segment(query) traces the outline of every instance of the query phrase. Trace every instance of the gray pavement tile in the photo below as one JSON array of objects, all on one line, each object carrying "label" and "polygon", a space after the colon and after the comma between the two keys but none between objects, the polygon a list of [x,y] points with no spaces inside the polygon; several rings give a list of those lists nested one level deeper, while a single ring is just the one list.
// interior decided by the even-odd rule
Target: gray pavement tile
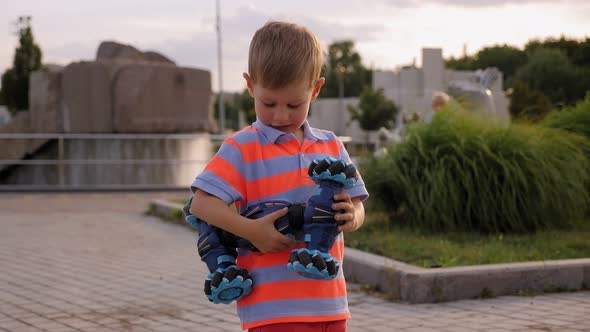
[{"label": "gray pavement tile", "polygon": [[[210,304],[201,292],[202,284],[207,271],[195,252],[194,235],[185,228],[164,223],[157,219],[143,215],[149,200],[157,196],[185,198],[186,193],[105,193],[101,194],[0,194],[0,271],[0,332],[12,331],[79,332],[138,331],[162,332],[203,331],[240,331],[239,322],[235,314],[235,305],[226,306]],[[359,285],[349,284],[349,303],[353,318],[349,323],[349,331],[440,331],[444,332],[483,331],[579,331],[590,330],[590,292],[562,293],[530,297],[509,296],[486,300],[468,300],[436,304],[411,305],[386,301],[381,298],[365,293]]]}]

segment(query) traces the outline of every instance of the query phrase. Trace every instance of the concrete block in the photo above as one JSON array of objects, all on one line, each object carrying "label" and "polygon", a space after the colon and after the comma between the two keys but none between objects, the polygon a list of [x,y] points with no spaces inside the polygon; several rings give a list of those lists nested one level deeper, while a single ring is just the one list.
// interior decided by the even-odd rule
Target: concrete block
[{"label": "concrete block", "polygon": [[112,85],[114,131],[124,133],[138,133],[157,132],[164,133],[208,131],[212,128],[212,97],[210,73],[204,70],[178,67],[170,65],[152,63],[128,64],[119,73]]},{"label": "concrete block", "polygon": [[584,267],[584,275],[583,288],[586,289],[590,289],[590,264],[588,264],[588,265]]},{"label": "concrete block", "polygon": [[161,62],[163,63],[174,64],[174,62],[165,56],[155,51],[151,51],[143,52],[132,46],[112,41],[101,42],[97,50],[96,59],[97,61],[110,60],[127,60],[136,62],[139,61]]},{"label": "concrete block", "polygon": [[62,101],[63,123],[64,132],[69,133],[109,133],[113,131],[112,98],[111,83],[116,72],[125,64],[119,64],[112,62],[76,62],[65,67],[63,74],[62,84],[63,96]]},{"label": "concrete block", "polygon": [[[29,140],[21,139],[0,139],[0,160],[15,160],[23,158],[29,152]],[[31,125],[30,127],[31,120],[30,113],[25,111],[17,112],[10,122],[4,126],[0,128],[0,133],[5,133],[9,134],[16,133],[25,133],[30,132]],[[0,165],[0,171],[10,166],[8,165]]]},{"label": "concrete block", "polygon": [[582,259],[580,260],[569,260],[488,265],[437,269],[427,269],[415,272],[404,273],[401,280],[402,286],[402,300],[412,303],[426,303],[485,297],[520,294],[521,293],[578,290],[582,289],[585,275],[585,270],[590,264],[590,259]]},{"label": "concrete block", "polygon": [[406,264],[381,256],[347,247],[345,248],[344,256],[343,271],[347,279],[374,288],[387,294],[393,298],[399,299],[402,297],[401,290],[402,281],[401,280],[403,271],[419,271],[423,269]]},{"label": "concrete block", "polygon": [[29,101],[29,111],[31,115],[31,128],[34,133],[63,133],[63,122],[61,110],[62,80],[62,69],[56,70],[45,70],[33,72],[30,78]]},{"label": "concrete block", "polygon": [[165,200],[157,199],[150,202],[149,207],[149,213],[160,218],[168,220],[173,220],[177,218],[178,210],[182,210],[183,206],[180,204],[167,201]]}]

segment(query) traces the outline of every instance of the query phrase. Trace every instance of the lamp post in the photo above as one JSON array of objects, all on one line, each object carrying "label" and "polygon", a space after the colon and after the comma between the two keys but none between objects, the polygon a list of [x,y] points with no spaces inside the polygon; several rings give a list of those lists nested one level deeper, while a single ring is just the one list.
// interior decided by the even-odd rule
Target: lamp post
[{"label": "lamp post", "polygon": [[339,109],[341,113],[337,131],[339,135],[343,135],[344,133],[343,123],[342,123],[345,116],[344,104],[343,100],[344,96],[344,76],[346,72],[346,68],[342,65],[338,64],[336,68],[336,73],[338,80],[339,86],[338,84],[339,98]]},{"label": "lamp post", "polygon": [[219,123],[220,127],[219,130],[222,135],[224,134],[225,124],[225,111],[223,95],[223,85],[222,58],[222,47],[221,30],[220,7],[220,0],[216,0],[216,25],[217,37],[218,59],[218,85],[219,83],[218,103]]}]

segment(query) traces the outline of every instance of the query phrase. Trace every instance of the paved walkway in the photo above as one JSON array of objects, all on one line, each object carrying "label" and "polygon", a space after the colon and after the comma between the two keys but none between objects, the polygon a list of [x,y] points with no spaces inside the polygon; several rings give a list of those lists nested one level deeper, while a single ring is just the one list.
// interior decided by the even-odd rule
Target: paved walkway
[{"label": "paved walkway", "polygon": [[[143,214],[150,199],[170,197],[184,198],[185,193],[152,193],[0,194],[0,331],[31,332],[166,331],[240,331],[238,321],[234,314],[235,306],[211,305],[202,294],[201,283],[207,273],[196,252],[193,234],[184,227],[165,223]],[[590,331],[590,292],[566,293],[532,297],[504,297],[486,300],[474,300],[426,305],[391,303],[364,293],[355,285],[351,285],[349,298],[353,318],[349,323],[350,332],[373,331],[457,331]]]}]

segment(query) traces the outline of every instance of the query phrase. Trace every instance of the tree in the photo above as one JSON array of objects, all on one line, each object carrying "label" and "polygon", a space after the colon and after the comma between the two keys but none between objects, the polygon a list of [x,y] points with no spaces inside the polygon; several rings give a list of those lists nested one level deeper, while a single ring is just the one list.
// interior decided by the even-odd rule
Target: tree
[{"label": "tree", "polygon": [[511,86],[510,81],[518,68],[526,63],[528,59],[525,52],[517,48],[507,45],[497,45],[490,47],[486,47],[482,49],[475,55],[474,66],[478,68],[496,67],[502,72],[504,81],[508,82],[507,86]]},{"label": "tree", "polygon": [[531,89],[536,90],[547,96],[554,105],[563,105],[572,104],[583,97],[589,86],[588,84],[587,69],[574,66],[564,52],[556,49],[539,48],[529,55],[529,61],[523,66],[519,68],[515,74],[514,79],[526,83]]},{"label": "tree", "polygon": [[19,45],[16,49],[13,61],[13,67],[4,72],[2,76],[2,90],[0,91],[1,99],[12,112],[19,110],[28,110],[28,102],[29,80],[31,72],[41,69],[42,52],[38,45],[35,43],[31,27],[31,16],[18,17],[17,25],[19,41]]},{"label": "tree", "polygon": [[578,48],[573,55],[571,59],[574,64],[579,66],[590,67],[590,37],[587,37],[584,41],[580,43]]},{"label": "tree", "polygon": [[[4,79],[2,76],[0,79],[0,105],[4,105],[7,103],[4,100],[4,99],[2,91],[2,87],[4,84]],[[5,73],[9,71],[7,69],[7,71]],[[1,75],[4,76],[4,75],[5,74]]]},{"label": "tree", "polygon": [[506,86],[511,86],[510,79],[519,67],[523,65],[527,62],[527,56],[526,52],[514,47],[507,45],[495,45],[490,47],[486,47],[480,50],[473,57],[465,56],[458,58],[451,57],[445,60],[445,66],[450,69],[461,70],[470,70],[483,69],[489,67],[495,67],[502,71],[504,82],[507,82]]},{"label": "tree", "polygon": [[450,58],[446,59],[445,60],[445,67],[449,69],[460,70],[472,70],[477,69],[475,66],[475,60],[473,57],[467,56],[466,55],[459,58],[455,58],[451,56]]},{"label": "tree", "polygon": [[329,47],[324,70],[322,74],[326,79],[326,83],[321,92],[319,97],[339,97],[340,93],[340,80],[342,80],[343,93],[343,97],[352,97],[359,96],[365,87],[371,85],[372,77],[372,71],[363,65],[359,54],[354,48],[354,42],[350,40],[332,42]]},{"label": "tree", "polygon": [[[446,68],[461,70],[471,70],[493,66],[503,72],[504,86],[515,88],[515,82],[524,83],[526,87],[532,91],[533,95],[540,94],[548,98],[553,105],[570,105],[583,98],[586,92],[590,90],[590,38],[587,37],[583,40],[572,39],[562,36],[558,38],[547,38],[543,40],[530,40],[525,46],[523,50],[506,45],[498,45],[483,48],[473,56],[465,56],[456,59],[452,57],[445,60]],[[517,94],[526,92],[520,85]],[[535,96],[534,100],[542,100]],[[539,103],[544,104],[544,100]]]},{"label": "tree", "polygon": [[551,111],[552,107],[550,100],[540,92],[529,88],[527,84],[521,81],[518,81],[514,83],[510,97],[510,101],[509,110],[512,118],[517,119],[525,119],[534,122],[538,122],[545,118],[546,115]]},{"label": "tree", "polygon": [[394,102],[386,98],[383,93],[383,89],[374,90],[366,86],[360,96],[360,101],[358,107],[351,105],[347,108],[351,116],[351,121],[355,120],[359,122],[359,126],[366,131],[372,131],[380,129],[382,127],[389,129],[393,128],[398,111],[398,108]]},{"label": "tree", "polygon": [[524,51],[530,54],[534,53],[540,49],[551,49],[558,50],[562,52],[570,59],[574,58],[580,46],[578,41],[573,39],[569,39],[562,35],[559,39],[550,37],[543,40],[534,39],[529,41],[525,46]]},{"label": "tree", "polygon": [[[236,97],[230,94],[224,93],[224,99],[225,121],[225,127],[234,130],[234,131],[239,129],[239,110],[236,106],[235,99]],[[214,118],[219,120],[219,99],[220,99],[217,93],[214,100]]]},{"label": "tree", "polygon": [[242,112],[243,112],[247,123],[253,123],[256,119],[256,115],[254,105],[254,100],[250,94],[247,88],[243,90],[243,91],[236,99],[237,108]]},{"label": "tree", "polygon": [[[240,122],[239,124],[240,112],[244,114],[244,117],[247,124],[253,123],[256,119],[256,116],[254,108],[254,100],[250,95],[248,89],[244,89],[241,93],[225,94],[225,102],[224,100],[226,119],[226,127],[235,130],[239,130]],[[218,107],[219,98],[215,96],[214,107],[214,116],[217,120],[219,118]]]}]

